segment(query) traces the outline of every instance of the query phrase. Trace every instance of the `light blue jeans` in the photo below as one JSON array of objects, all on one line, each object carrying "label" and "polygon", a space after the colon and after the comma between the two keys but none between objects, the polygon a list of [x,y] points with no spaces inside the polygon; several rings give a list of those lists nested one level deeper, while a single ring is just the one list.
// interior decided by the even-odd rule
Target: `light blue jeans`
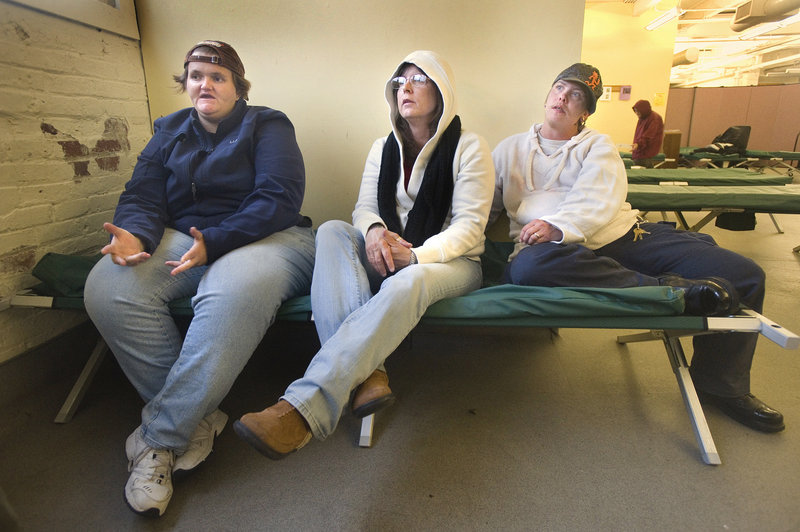
[{"label": "light blue jeans", "polygon": [[[314,260],[314,237],[311,228],[293,227],[229,252],[208,266],[195,267],[176,276],[170,275],[171,267],[165,265],[166,260],[177,260],[193,245],[192,237],[168,228],[150,260],[133,267],[115,265],[107,255],[91,271],[85,287],[85,304],[90,317],[108,344],[126,375],[146,404],[142,412],[142,436],[149,446],[183,452],[200,421],[218,407],[271,324],[281,303],[290,298],[309,293]],[[184,341],[168,309],[169,301],[192,296],[193,316]]]},{"label": "light blue jeans", "polygon": [[400,344],[416,325],[429,306],[439,300],[465,294],[480,287],[482,274],[479,262],[462,257],[446,263],[421,264],[408,266],[383,279],[369,266],[365,253],[365,241],[360,231],[343,221],[328,221],[319,228],[316,236],[317,254],[311,291],[312,309],[322,348],[312,360],[304,376],[291,384],[283,397],[299,411],[307,421],[315,437],[323,439],[333,432],[354,388],[364,381]]}]

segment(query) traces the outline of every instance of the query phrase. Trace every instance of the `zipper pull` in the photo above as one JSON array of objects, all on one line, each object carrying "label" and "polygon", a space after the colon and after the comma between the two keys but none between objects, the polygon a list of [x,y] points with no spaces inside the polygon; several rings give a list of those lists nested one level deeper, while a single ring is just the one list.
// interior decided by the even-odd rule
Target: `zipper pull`
[{"label": "zipper pull", "polygon": [[194,201],[197,201],[197,189],[196,184],[193,180],[191,183],[191,187],[192,195]]}]

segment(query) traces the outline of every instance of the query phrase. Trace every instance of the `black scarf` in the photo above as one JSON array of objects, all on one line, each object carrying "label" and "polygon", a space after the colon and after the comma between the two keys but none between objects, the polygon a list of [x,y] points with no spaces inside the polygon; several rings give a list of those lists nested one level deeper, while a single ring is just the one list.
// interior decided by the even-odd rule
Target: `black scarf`
[{"label": "black scarf", "polygon": [[409,213],[407,223],[404,232],[397,213],[396,189],[398,181],[403,172],[400,168],[400,149],[393,132],[389,135],[383,149],[378,182],[378,198],[379,214],[390,230],[399,234],[414,246],[420,246],[430,237],[440,232],[452,205],[454,182],[452,172],[454,155],[460,138],[461,128],[460,118],[456,115],[443,133],[427,164],[419,191],[413,207]]}]

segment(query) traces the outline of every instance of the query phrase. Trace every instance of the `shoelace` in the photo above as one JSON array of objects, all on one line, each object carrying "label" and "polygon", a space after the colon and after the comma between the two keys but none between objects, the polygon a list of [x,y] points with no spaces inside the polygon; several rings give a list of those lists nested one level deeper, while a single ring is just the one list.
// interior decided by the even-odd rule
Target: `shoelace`
[{"label": "shoelace", "polygon": [[134,469],[139,475],[157,483],[162,484],[167,477],[171,474],[173,463],[171,455],[168,451],[159,451],[148,447],[137,459],[135,463]]}]

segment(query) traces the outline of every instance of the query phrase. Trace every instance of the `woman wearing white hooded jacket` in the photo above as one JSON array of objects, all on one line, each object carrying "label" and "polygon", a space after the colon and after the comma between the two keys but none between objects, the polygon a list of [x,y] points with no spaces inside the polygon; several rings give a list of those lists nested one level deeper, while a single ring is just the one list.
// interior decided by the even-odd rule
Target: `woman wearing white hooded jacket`
[{"label": "woman wearing white hooded jacket", "polygon": [[[595,111],[597,98],[603,93],[599,70],[588,64],[576,63],[557,76],[545,101],[545,122],[533,126],[530,131],[504,139],[492,152],[496,171],[496,188],[490,221],[505,207],[510,220],[510,236],[517,244],[505,272],[505,282],[523,285],[550,286],[626,287],[668,285],[683,291],[687,314],[726,315],[736,310],[740,302],[761,313],[765,289],[765,273],[754,261],[717,246],[710,235],[678,230],[667,224],[644,222],[626,201],[627,179],[622,159],[608,136],[584,128],[585,120]],[[750,370],[758,333],[721,333],[693,337],[694,351],[690,371],[701,401],[717,405],[726,414],[748,426],[768,433],[784,429],[783,416],[750,393]]]},{"label": "woman wearing white hooded jacket", "polygon": [[448,64],[432,51],[415,51],[405,58],[386,83],[385,94],[390,110],[392,135],[376,140],[369,152],[351,225],[341,221],[327,221],[316,231],[317,260],[311,288],[312,306],[321,346],[303,377],[291,384],[279,402],[261,412],[248,414],[233,424],[237,434],[267,457],[278,459],[308,443],[312,435],[322,440],[334,430],[354,388],[351,409],[360,418],[390,404],[393,398],[383,364],[432,304],[441,299],[462,295],[481,287],[480,255],[484,247],[484,232],[492,201],[494,173],[489,146],[479,135],[462,130],[456,107],[453,75]]}]

